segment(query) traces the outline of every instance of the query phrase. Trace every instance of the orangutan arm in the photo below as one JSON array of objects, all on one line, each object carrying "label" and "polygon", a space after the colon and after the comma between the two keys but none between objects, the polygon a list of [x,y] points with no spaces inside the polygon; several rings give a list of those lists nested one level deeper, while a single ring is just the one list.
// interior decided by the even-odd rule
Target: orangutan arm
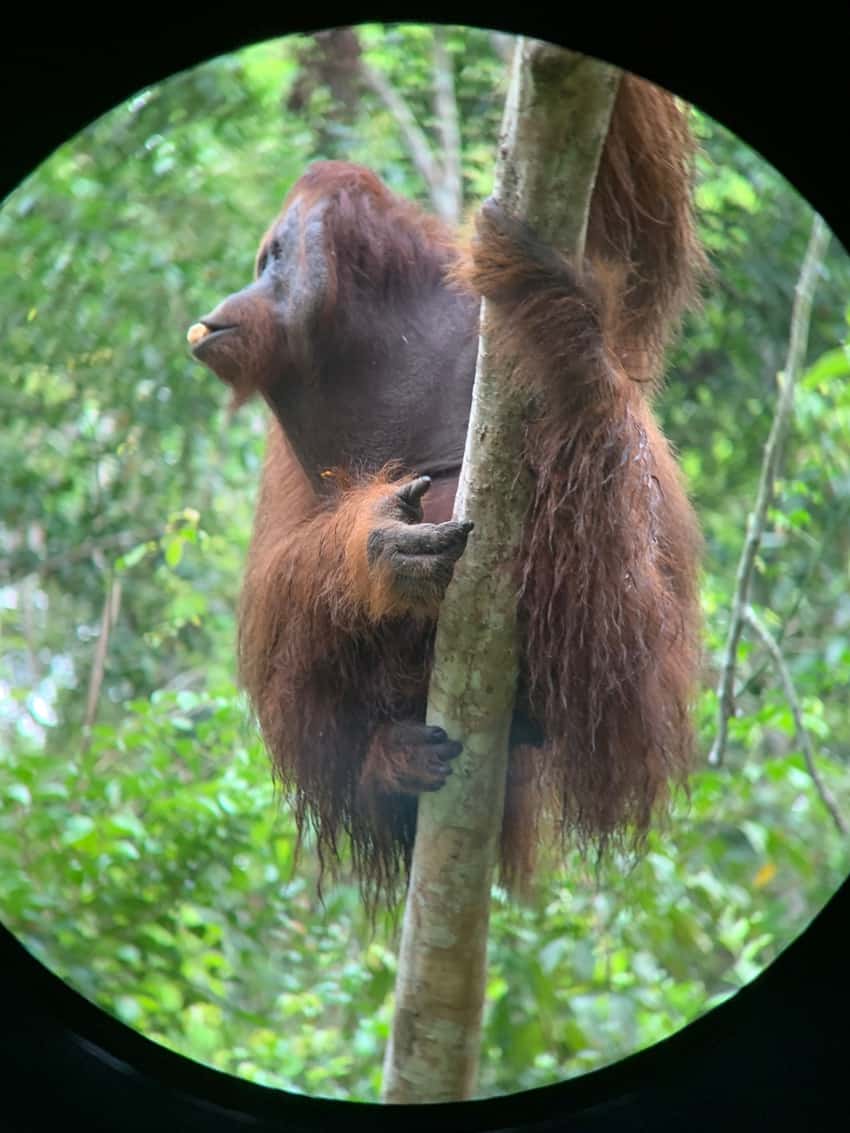
[{"label": "orangutan arm", "polygon": [[423,668],[423,653],[405,645],[422,639],[423,624],[433,620],[456,560],[463,551],[471,525],[467,523],[422,524],[421,498],[430,483],[423,477],[404,482],[379,475],[343,490],[335,500],[320,501],[292,454],[278,425],[272,426],[240,608],[239,631],[240,678],[248,694],[281,779],[297,784],[308,802],[342,777],[333,770],[341,761],[355,769],[360,802],[388,794],[416,794],[441,787],[461,746],[417,718],[399,720],[393,710],[416,699],[393,688],[404,672]]}]

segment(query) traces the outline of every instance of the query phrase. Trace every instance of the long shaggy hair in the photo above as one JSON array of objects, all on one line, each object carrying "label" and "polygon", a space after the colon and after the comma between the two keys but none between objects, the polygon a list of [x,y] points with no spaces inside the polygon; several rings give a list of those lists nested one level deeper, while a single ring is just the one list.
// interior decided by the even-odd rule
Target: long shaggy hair
[{"label": "long shaggy hair", "polygon": [[[685,113],[672,97],[628,75],[621,82],[592,200],[584,265],[579,268],[489,205],[480,210],[472,239],[462,239],[412,204],[395,197],[369,171],[339,163],[319,163],[295,186],[283,211],[301,224],[296,262],[317,258],[322,300],[311,308],[313,368],[344,387],[348,378],[339,327],[367,319],[377,343],[388,342],[400,310],[425,323],[439,301],[449,358],[475,339],[480,297],[492,304],[498,332],[518,364],[516,378],[534,392],[537,411],[526,429],[525,453],[534,483],[517,570],[522,659],[518,701],[543,732],[543,746],[517,745],[510,755],[501,857],[502,881],[521,889],[534,871],[537,845],[550,818],[557,834],[583,848],[639,844],[667,800],[670,783],[684,783],[692,752],[690,709],[699,657],[698,528],[673,456],[651,413],[650,397],[659,384],[665,350],[695,292],[704,261],[694,230],[691,189],[693,148]],[[393,781],[395,721],[424,719],[437,607],[402,611],[368,568],[365,542],[376,503],[395,490],[397,469],[360,475],[351,461],[319,490],[294,454],[285,409],[255,377],[283,423],[273,421],[240,611],[239,668],[280,780],[293,798],[300,832],[314,828],[321,863],[333,867],[345,839],[369,903],[395,898],[410,866],[417,800],[380,787]],[[320,208],[324,244],[312,251],[306,226],[311,209]],[[268,234],[257,261],[271,254]]]}]

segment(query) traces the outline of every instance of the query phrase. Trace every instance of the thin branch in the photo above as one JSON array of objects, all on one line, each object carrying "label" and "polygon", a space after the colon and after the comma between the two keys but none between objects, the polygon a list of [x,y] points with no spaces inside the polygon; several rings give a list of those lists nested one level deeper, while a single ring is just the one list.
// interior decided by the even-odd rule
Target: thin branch
[{"label": "thin branch", "polygon": [[782,446],[793,411],[795,386],[804,361],[808,342],[814,288],[830,237],[829,231],[822,219],[815,214],[807,250],[795,291],[785,372],[779,376],[780,394],[763,457],[761,473],[755,506],[748,519],[746,537],[738,567],[730,625],[725,648],[719,685],[716,735],[707,759],[710,765],[717,766],[722,763],[728,735],[728,721],[734,710],[734,685],[738,644],[740,640],[756,557],[764,530],[767,510],[773,499]]},{"label": "thin branch", "polygon": [[[850,504],[845,499],[840,506],[836,505],[830,511],[823,527],[823,537],[817,541],[802,573],[795,581],[796,592],[789,610],[781,612],[781,625],[775,637],[777,644],[781,647],[788,631],[804,602],[811,599],[811,584],[814,574],[824,563],[824,552],[836,530],[843,528],[850,513]],[[758,687],[760,681],[769,664],[766,659],[764,663],[753,669],[748,675],[739,690],[739,694],[749,692]]]},{"label": "thin branch", "polygon": [[120,609],[121,597],[121,580],[115,573],[111,573],[106,589],[101,619],[101,624],[91,669],[83,727],[83,752],[87,751],[91,742],[91,730],[95,720],[105,671],[111,632],[117,620]]},{"label": "thin branch", "polygon": [[25,641],[30,673],[30,683],[32,688],[36,688],[40,683],[42,674],[38,654],[36,629],[33,614],[36,587],[32,579],[25,579],[20,588],[21,620],[22,633]]},{"label": "thin branch", "polygon": [[847,836],[848,826],[839,811],[836,803],[816,768],[811,742],[803,722],[802,711],[791,676],[778,643],[749,604],[745,610],[744,616],[746,623],[753,631],[769,653],[780,677],[785,695],[793,716],[797,740],[802,750],[809,774],[817,792],[840,834]]},{"label": "thin branch", "polygon": [[99,538],[93,537],[63,552],[50,555],[28,567],[16,567],[13,559],[0,560],[0,579],[5,578],[5,584],[16,585],[32,576],[44,577],[77,562],[90,559],[103,551],[127,551],[140,544],[160,539],[162,535],[162,529],[157,529],[140,536],[128,531],[116,532]]},{"label": "thin branch", "polygon": [[810,585],[816,570],[823,565],[825,551],[836,531],[845,527],[850,511],[850,502],[844,497],[838,505],[833,501],[823,527],[823,536],[813,549],[802,575],[796,582],[797,591],[791,608],[783,617],[783,631],[778,638],[781,646],[785,627],[795,618],[802,604],[810,594]]},{"label": "thin branch", "polygon": [[454,224],[460,219],[463,203],[463,189],[461,163],[462,146],[454,78],[454,64],[446,45],[446,33],[444,28],[438,26],[434,31],[433,53],[434,59],[434,111],[440,139],[442,175],[439,188],[440,200],[438,207],[441,215]]},{"label": "thin branch", "polygon": [[384,104],[396,121],[414,164],[428,186],[435,208],[439,205],[439,191],[442,180],[441,171],[425,133],[416,121],[413,113],[406,101],[393,86],[382,72],[365,61],[361,64],[363,77],[368,85]]}]

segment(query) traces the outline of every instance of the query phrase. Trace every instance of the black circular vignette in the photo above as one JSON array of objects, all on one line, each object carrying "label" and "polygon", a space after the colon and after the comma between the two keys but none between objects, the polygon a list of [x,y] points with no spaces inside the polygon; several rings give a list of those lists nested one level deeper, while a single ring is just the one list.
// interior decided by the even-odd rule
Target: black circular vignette
[{"label": "black circular vignette", "polygon": [[[3,1086],[0,1128],[26,1130],[78,1125],[88,1131],[330,1130],[367,1122],[371,1129],[528,1130],[568,1129],[573,1133],[615,1130],[803,1129],[825,1127],[834,1106],[842,1112],[843,1094],[838,1029],[850,1004],[844,972],[846,925],[850,924],[850,882],[846,882],[828,905],[767,970],[730,1000],[652,1048],[569,1083],[485,1101],[447,1106],[397,1107],[322,1101],[255,1086],[172,1054],[95,1007],[31,957],[9,932],[0,930],[3,1001],[0,1047]],[[617,63],[675,91],[730,128],[780,170],[823,216],[845,247],[850,247],[848,192],[840,161],[846,118],[846,69],[842,36],[816,25],[744,33],[716,14],[714,27],[702,26],[696,13],[680,13],[666,29],[653,10],[580,16],[564,8],[560,17],[521,6],[512,17],[472,3],[447,6],[405,3],[364,7],[313,5],[309,24],[289,16],[233,13],[195,9],[158,24],[155,12],[92,29],[33,11],[15,34],[7,30],[3,73],[6,140],[0,163],[0,200],[75,132],[140,89],[211,57],[278,35],[367,20],[437,21],[495,27],[549,39]]]}]

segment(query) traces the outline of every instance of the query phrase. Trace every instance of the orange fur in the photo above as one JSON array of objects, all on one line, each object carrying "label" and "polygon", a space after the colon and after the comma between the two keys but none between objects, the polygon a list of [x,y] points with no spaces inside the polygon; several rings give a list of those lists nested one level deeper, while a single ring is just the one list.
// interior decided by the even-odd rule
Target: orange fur
[{"label": "orange fur", "polygon": [[[472,380],[456,359],[473,359],[479,296],[493,305],[496,327],[537,407],[526,431],[525,455],[535,484],[516,571],[522,655],[517,711],[541,726],[542,747],[519,740],[511,751],[502,839],[502,879],[519,890],[527,884],[549,818],[563,838],[603,850],[614,842],[639,846],[654,816],[662,814],[670,783],[684,783],[692,751],[690,708],[699,657],[698,529],[672,453],[652,416],[649,398],[660,381],[664,350],[696,292],[704,261],[694,230],[691,195],[692,145],[685,116],[672,97],[628,75],[621,85],[591,204],[585,262],[579,270],[524,228],[485,205],[469,240],[456,239],[442,223],[391,193],[370,171],[343,163],[318,163],[298,181],[257,254],[262,279],[278,232],[291,241],[291,261],[268,293],[257,285],[220,305],[219,324],[237,323],[256,302],[261,337],[224,340],[219,370],[243,398],[253,385],[275,411],[240,610],[239,669],[279,776],[293,797],[300,831],[314,827],[321,864],[334,866],[345,838],[369,902],[394,898],[409,866],[416,817],[416,795],[398,785],[408,777],[410,752],[393,747],[396,721],[423,721],[438,602],[424,590],[419,602],[400,593],[385,562],[369,563],[368,544],[376,525],[397,522],[385,510],[403,475],[427,471],[405,456],[405,443],[428,447],[421,421],[445,435],[443,477],[423,500],[429,521],[448,520],[462,450],[450,428],[459,383]],[[269,312],[292,295],[283,338]],[[251,373],[232,370],[240,348]]]}]

